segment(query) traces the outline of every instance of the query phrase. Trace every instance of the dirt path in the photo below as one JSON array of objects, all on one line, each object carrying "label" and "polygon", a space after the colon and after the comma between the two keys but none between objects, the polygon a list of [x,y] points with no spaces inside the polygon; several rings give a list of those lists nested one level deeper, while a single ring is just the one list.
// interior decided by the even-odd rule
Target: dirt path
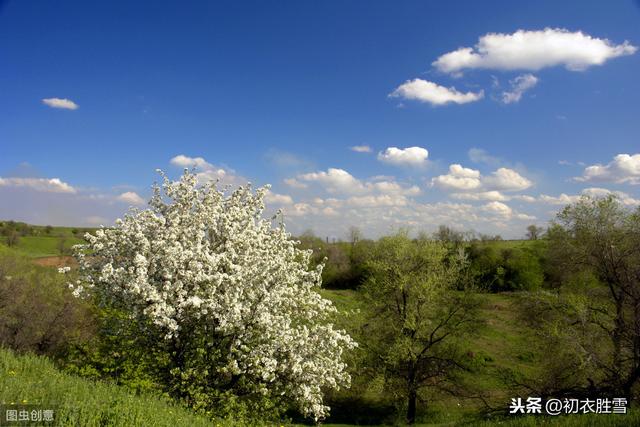
[{"label": "dirt path", "polygon": [[43,257],[34,259],[33,262],[38,265],[45,266],[53,267],[72,266],[76,265],[74,257],[68,256],[50,256],[48,257]]}]

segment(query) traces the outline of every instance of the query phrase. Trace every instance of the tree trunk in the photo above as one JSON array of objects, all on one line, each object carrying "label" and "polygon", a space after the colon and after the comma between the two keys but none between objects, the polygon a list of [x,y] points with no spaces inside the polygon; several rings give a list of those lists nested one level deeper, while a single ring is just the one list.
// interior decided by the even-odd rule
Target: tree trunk
[{"label": "tree trunk", "polygon": [[416,413],[417,393],[415,381],[415,368],[411,367],[409,370],[408,381],[408,400],[407,419],[407,423],[411,425],[415,423]]}]

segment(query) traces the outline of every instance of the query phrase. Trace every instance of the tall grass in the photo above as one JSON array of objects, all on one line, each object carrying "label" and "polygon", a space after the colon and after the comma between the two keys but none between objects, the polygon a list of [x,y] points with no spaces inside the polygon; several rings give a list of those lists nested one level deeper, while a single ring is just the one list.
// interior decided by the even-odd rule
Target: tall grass
[{"label": "tall grass", "polygon": [[216,422],[206,417],[197,415],[182,407],[159,397],[148,395],[136,395],[125,388],[102,382],[95,382],[65,374],[56,369],[47,358],[30,355],[17,355],[7,349],[0,349],[0,403],[4,405],[17,404],[41,404],[45,410],[47,405],[56,406],[57,426],[165,426],[169,427],[194,426],[229,425],[231,422]]}]

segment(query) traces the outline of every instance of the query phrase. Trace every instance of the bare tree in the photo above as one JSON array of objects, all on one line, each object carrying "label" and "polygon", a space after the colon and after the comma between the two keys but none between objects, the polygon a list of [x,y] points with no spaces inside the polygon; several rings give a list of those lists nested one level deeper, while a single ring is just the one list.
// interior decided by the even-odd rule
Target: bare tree
[{"label": "bare tree", "polygon": [[349,241],[352,245],[354,245],[360,241],[363,237],[362,231],[357,227],[352,225],[349,229],[348,235]]}]

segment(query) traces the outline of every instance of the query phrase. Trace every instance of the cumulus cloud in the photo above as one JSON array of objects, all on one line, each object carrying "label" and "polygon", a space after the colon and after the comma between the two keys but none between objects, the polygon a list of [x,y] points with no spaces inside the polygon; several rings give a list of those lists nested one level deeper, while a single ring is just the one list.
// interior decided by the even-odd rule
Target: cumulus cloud
[{"label": "cumulus cloud", "polygon": [[386,181],[381,181],[369,183],[366,183],[366,187],[371,190],[377,191],[381,193],[390,194],[397,194],[401,195],[414,196],[418,195],[422,192],[419,187],[414,185],[412,186],[405,187],[394,181],[384,180]]},{"label": "cumulus cloud", "polygon": [[325,187],[328,191],[333,193],[337,192],[346,193],[358,193],[364,191],[364,185],[357,179],[348,172],[342,169],[336,168],[329,168],[326,172],[324,171],[315,172],[299,175],[297,179],[299,181],[317,182]]},{"label": "cumulus cloud", "polygon": [[383,194],[381,195],[355,196],[346,200],[346,203],[351,206],[358,207],[381,207],[402,206],[406,206],[408,202],[407,198],[402,195],[395,195]]},{"label": "cumulus cloud", "polygon": [[486,212],[497,215],[507,218],[510,218],[513,212],[511,208],[507,205],[501,202],[497,201],[492,201],[482,206],[481,209]]},{"label": "cumulus cloud", "polygon": [[623,205],[633,206],[640,205],[640,199],[636,199],[624,192],[620,191],[613,191],[608,189],[595,187],[587,188],[582,190],[581,194],[594,198],[598,198],[605,197],[609,195],[613,195],[617,197]]},{"label": "cumulus cloud", "polygon": [[528,195],[515,195],[510,197],[511,199],[518,200],[526,202],[532,203],[536,202],[537,199],[535,197]]},{"label": "cumulus cloud", "polygon": [[509,197],[502,195],[499,191],[518,191],[528,188],[534,184],[531,181],[524,177],[514,170],[507,168],[500,168],[493,172],[488,176],[482,176],[478,170],[463,167],[459,164],[453,164],[449,166],[449,173],[432,178],[431,185],[438,188],[446,190],[456,190],[452,197],[462,200],[487,200],[500,201],[509,200]]},{"label": "cumulus cloud", "polygon": [[116,200],[133,205],[138,206],[142,206],[146,204],[146,201],[139,195],[135,192],[131,191],[128,191],[123,193],[116,197]]},{"label": "cumulus cloud", "polygon": [[562,193],[557,196],[553,196],[542,194],[534,201],[538,201],[542,203],[554,205],[565,205],[574,203],[580,200],[581,196],[587,196],[593,198],[600,198],[612,195],[616,196],[623,205],[632,206],[640,205],[640,199],[636,199],[624,192],[620,191],[614,191],[604,188],[592,187],[583,189],[579,195],[569,195]]},{"label": "cumulus cloud", "polygon": [[451,197],[459,200],[463,200],[478,201],[482,200],[495,201],[506,201],[511,199],[498,191],[493,191],[487,191],[472,193],[453,193],[450,195]]},{"label": "cumulus cloud", "polygon": [[586,182],[590,181],[599,182],[628,183],[634,185],[640,184],[640,153],[632,155],[626,154],[619,154],[614,157],[612,161],[605,165],[598,164],[589,166],[585,168],[582,176],[574,178],[577,181]]},{"label": "cumulus cloud", "polygon": [[529,70],[533,71],[548,67],[562,66],[572,71],[580,71],[596,65],[601,65],[610,59],[635,53],[638,48],[627,41],[617,45],[606,39],[593,37],[580,31],[571,32],[565,29],[553,28],[533,31],[519,30],[512,34],[490,33],[480,37],[475,47],[463,47],[440,56],[432,65],[442,72],[455,73],[468,69]]},{"label": "cumulus cloud", "polygon": [[531,181],[521,175],[513,169],[505,168],[500,168],[487,177],[482,182],[489,188],[506,191],[518,191],[526,189],[534,185]]},{"label": "cumulus cloud", "polygon": [[0,177],[0,187],[17,187],[28,188],[39,192],[60,193],[68,193],[73,194],[77,192],[77,190],[69,184],[62,181],[58,178],[44,178],[22,177],[10,177],[4,178]]},{"label": "cumulus cloud", "polygon": [[528,90],[534,87],[538,82],[538,78],[531,74],[525,74],[521,75],[510,81],[511,87],[511,91],[504,91],[502,94],[502,102],[506,104],[515,103],[519,102],[523,94]]},{"label": "cumulus cloud", "polygon": [[337,168],[330,168],[326,171],[321,171],[298,175],[296,178],[289,178],[284,182],[295,188],[305,184],[305,182],[320,184],[327,192],[334,194],[337,193],[342,194],[355,195],[382,194],[402,196],[414,196],[421,193],[420,188],[414,185],[403,185],[387,177],[375,177],[364,181],[355,177],[345,170]]},{"label": "cumulus cloud", "polygon": [[288,195],[281,194],[275,193],[270,190],[266,193],[264,201],[268,204],[283,205],[291,205],[294,203],[292,197]]},{"label": "cumulus cloud", "polygon": [[199,182],[217,181],[222,185],[228,185],[235,186],[242,185],[247,183],[247,179],[243,177],[236,175],[234,171],[213,165],[202,157],[192,157],[181,154],[174,157],[169,161],[171,165],[184,168],[195,168],[197,178]]},{"label": "cumulus cloud", "polygon": [[465,190],[473,190],[481,186],[480,177],[480,172],[469,168],[465,168],[458,164],[453,164],[449,166],[449,174],[438,176],[432,179],[432,185],[442,189]]},{"label": "cumulus cloud", "polygon": [[378,153],[377,160],[397,166],[422,166],[426,164],[429,153],[427,149],[415,146],[402,149],[395,147],[389,147],[383,152]]},{"label": "cumulus cloud", "polygon": [[170,163],[175,166],[186,168],[190,168],[194,167],[204,169],[209,169],[213,168],[213,165],[207,162],[204,158],[200,157],[191,157],[180,154],[174,157],[170,161]]},{"label": "cumulus cloud", "polygon": [[302,182],[301,182],[295,178],[288,178],[283,180],[284,183],[289,186],[293,188],[300,189],[304,189],[308,187],[308,185]]},{"label": "cumulus cloud", "polygon": [[580,195],[569,195],[562,193],[558,196],[551,196],[543,194],[538,196],[537,200],[543,203],[555,205],[565,205],[574,203],[580,199]]},{"label": "cumulus cloud", "polygon": [[394,90],[389,96],[392,97],[400,97],[409,100],[415,100],[437,106],[450,103],[461,104],[477,101],[483,98],[484,94],[482,90],[479,92],[460,92],[453,87],[447,88],[432,82],[420,79],[414,79],[406,82]]},{"label": "cumulus cloud", "polygon": [[42,99],[42,103],[48,106],[53,108],[60,109],[75,110],[79,108],[77,104],[71,100],[64,98],[65,99],[59,98],[46,98]]},{"label": "cumulus cloud", "polygon": [[349,147],[351,151],[362,153],[368,153],[372,152],[372,148],[370,146],[366,145],[355,145],[357,146],[353,146]]}]

